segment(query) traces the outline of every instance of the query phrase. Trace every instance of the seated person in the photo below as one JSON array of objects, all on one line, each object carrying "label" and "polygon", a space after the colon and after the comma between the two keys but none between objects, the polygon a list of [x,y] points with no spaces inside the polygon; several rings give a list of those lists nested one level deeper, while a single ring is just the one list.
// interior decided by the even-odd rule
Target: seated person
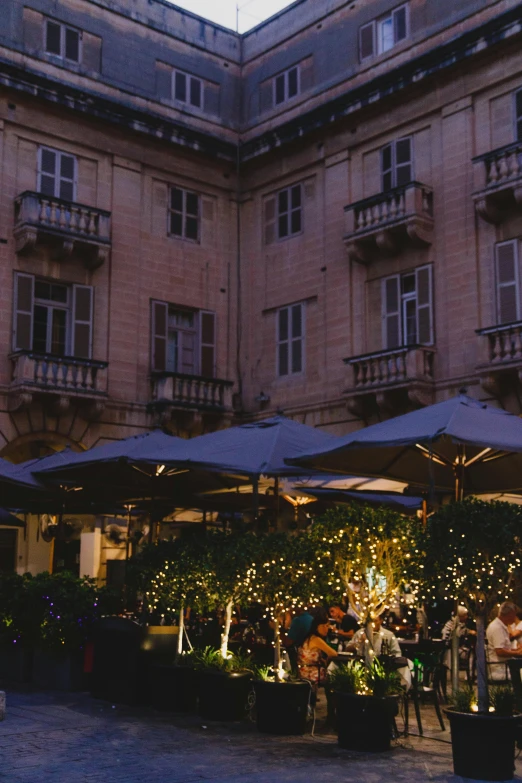
[{"label": "seated person", "polygon": [[325,639],[329,630],[329,625],[327,613],[320,612],[314,617],[309,631],[298,650],[298,665],[299,673],[302,678],[310,681],[315,694],[319,685],[324,684],[326,677],[326,670],[330,659],[337,657],[338,653],[326,643]]},{"label": "seated person", "polygon": [[[404,658],[397,638],[393,632],[386,628],[382,627],[382,616],[377,616],[372,620],[373,630],[373,652],[374,656],[386,655],[396,658]],[[365,649],[369,642],[364,628],[362,628],[355,633],[351,643],[347,647],[348,650],[354,650],[361,657],[365,657]],[[411,686],[411,671],[413,664],[404,660],[404,666],[400,666],[397,671],[400,676],[403,683],[408,690]]]},{"label": "seated person", "polygon": [[476,632],[468,627],[467,623],[469,619],[469,614],[468,610],[465,606],[459,605],[457,608],[457,613],[454,615],[447,621],[442,630],[441,636],[443,640],[450,640],[455,628],[457,628],[457,633],[460,640],[469,635],[476,635]]},{"label": "seated person", "polygon": [[292,620],[288,631],[283,643],[287,646],[294,645],[297,647],[301,646],[310,631],[314,617],[307,609],[308,608],[300,607],[296,611],[296,613]]},{"label": "seated person", "polygon": [[512,645],[512,638],[509,631],[509,626],[513,625],[517,618],[516,612],[518,608],[512,603],[507,601],[500,605],[498,615],[487,627],[486,635],[488,644],[487,651],[487,657],[489,665],[489,678],[493,680],[504,680],[508,678],[507,667],[504,665],[507,659],[515,657],[519,658],[522,657],[522,649],[513,650]]},{"label": "seated person", "polygon": [[337,635],[341,640],[349,640],[353,638],[354,634],[359,628],[359,624],[353,616],[343,611],[340,605],[331,605],[329,609],[329,616],[336,621],[338,626]]}]

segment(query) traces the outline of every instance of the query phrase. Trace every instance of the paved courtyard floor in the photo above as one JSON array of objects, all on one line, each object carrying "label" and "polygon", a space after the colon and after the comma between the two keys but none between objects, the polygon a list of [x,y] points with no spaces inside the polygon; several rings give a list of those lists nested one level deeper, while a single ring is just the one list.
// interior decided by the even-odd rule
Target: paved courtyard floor
[{"label": "paved courtyard floor", "polygon": [[[0,781],[7,783],[297,783],[415,783],[457,781],[452,772],[449,731],[443,732],[433,719],[433,708],[427,705],[422,709],[426,726],[424,738],[412,736],[395,741],[393,750],[386,754],[359,754],[339,749],[334,735],[325,730],[320,712],[314,736],[283,738],[258,734],[253,723],[220,724],[206,723],[196,716],[185,716],[113,705],[92,699],[86,694],[62,694],[7,689],[7,717],[0,725]],[[522,775],[522,762],[517,760],[517,773]]]}]

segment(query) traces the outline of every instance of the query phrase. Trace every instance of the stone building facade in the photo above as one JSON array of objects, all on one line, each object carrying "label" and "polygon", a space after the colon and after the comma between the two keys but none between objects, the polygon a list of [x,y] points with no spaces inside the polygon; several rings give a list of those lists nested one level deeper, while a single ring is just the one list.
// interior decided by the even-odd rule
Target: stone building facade
[{"label": "stone building facade", "polygon": [[[300,0],[242,36],[159,0],[3,0],[0,39],[0,455],[17,462],[68,446],[79,449],[161,426],[185,436],[278,411],[338,434],[456,393],[460,387],[519,413],[522,330],[520,255],[522,184],[522,7],[514,0],[354,0]],[[35,566],[19,540],[17,557],[26,567]],[[49,552],[41,543],[36,560],[41,567]]]}]

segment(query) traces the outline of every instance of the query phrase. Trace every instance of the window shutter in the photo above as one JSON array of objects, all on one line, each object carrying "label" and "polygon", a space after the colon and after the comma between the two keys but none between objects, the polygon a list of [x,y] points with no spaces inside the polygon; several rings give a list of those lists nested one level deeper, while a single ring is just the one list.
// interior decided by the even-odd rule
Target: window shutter
[{"label": "window shutter", "polygon": [[385,349],[393,349],[401,346],[402,340],[400,310],[400,275],[394,275],[383,280],[382,285],[382,307],[383,329],[383,343]]},{"label": "window shutter", "polygon": [[92,286],[78,285],[73,285],[73,303],[72,318],[73,322],[72,339],[72,356],[79,358],[88,359],[92,358],[93,307],[93,298],[94,294]]},{"label": "window shutter", "polygon": [[157,61],[156,64],[156,94],[159,99],[172,100],[172,94],[173,90],[172,88],[173,68],[161,62]]},{"label": "window shutter", "polygon": [[216,317],[214,312],[208,311],[200,311],[200,374],[204,377],[211,378],[215,377],[216,371],[216,358],[215,354],[216,332]]},{"label": "window shutter", "polygon": [[59,56],[62,54],[61,47],[61,35],[62,29],[60,24],[47,20],[46,24],[45,41],[45,48],[46,52]]},{"label": "window shutter", "polygon": [[288,375],[289,371],[289,308],[282,308],[277,315],[277,341],[278,345],[277,364],[277,371],[279,376],[283,376]]},{"label": "window shutter", "polygon": [[220,112],[220,88],[218,84],[208,82],[204,82],[204,89],[203,108],[206,113],[219,116]]},{"label": "window shutter", "polygon": [[193,77],[190,77],[190,101],[191,105],[202,108],[202,85],[201,80]]},{"label": "window shutter", "polygon": [[284,102],[286,97],[286,72],[275,77],[274,82],[274,103],[277,105]]},{"label": "window shutter", "polygon": [[313,57],[310,56],[304,60],[300,64],[300,91],[303,92],[307,90],[312,88],[314,84],[314,68]]},{"label": "window shutter", "polygon": [[276,197],[270,197],[265,200],[264,207],[264,226],[265,244],[272,244],[275,240],[276,207]]},{"label": "window shutter", "polygon": [[151,365],[152,370],[163,372],[166,370],[167,362],[167,341],[168,319],[168,307],[167,303],[158,301],[152,301],[152,320],[151,329],[152,339],[151,354],[152,358]]},{"label": "window shutter", "polygon": [[522,141],[522,90],[518,90],[515,95],[515,102],[516,124],[516,141]]},{"label": "window shutter", "polygon": [[263,113],[269,110],[273,107],[274,103],[273,89],[273,83],[272,79],[270,79],[260,84],[259,89],[259,113]]},{"label": "window shutter", "polygon": [[433,324],[432,287],[432,266],[426,266],[416,269],[417,315],[417,338],[419,343],[425,345],[430,345],[434,343]]},{"label": "window shutter", "polygon": [[81,59],[83,67],[88,70],[99,73],[101,73],[101,59],[102,39],[98,36],[83,31],[82,36],[82,54]]},{"label": "window shutter", "polygon": [[359,31],[360,59],[363,60],[375,54],[375,22],[370,22],[370,23],[361,27]]},{"label": "window shutter", "polygon": [[13,350],[32,350],[34,295],[34,276],[17,272],[15,275],[14,286],[15,290],[14,303],[13,334]]},{"label": "window shutter", "polygon": [[393,186],[393,160],[392,145],[388,144],[381,149],[381,168],[382,190],[384,193],[390,190]]},{"label": "window shutter", "polygon": [[80,33],[76,30],[69,28],[65,28],[65,58],[71,61],[79,63],[80,59]]},{"label": "window shutter", "polygon": [[394,40],[395,45],[407,37],[407,9],[405,5],[393,11]]},{"label": "window shutter", "polygon": [[395,142],[395,185],[399,186],[410,183],[413,178],[412,155],[412,141],[411,137],[407,137],[399,139]]},{"label": "window shutter", "polygon": [[303,308],[302,304],[292,305],[291,312],[291,335],[292,339],[291,358],[291,373],[300,373],[303,368]]},{"label": "window shutter", "polygon": [[56,152],[46,148],[40,147],[38,151],[38,191],[43,194],[49,196],[56,196],[56,180],[57,158]]},{"label": "window shutter", "polygon": [[520,318],[518,271],[518,250],[517,239],[496,245],[496,268],[497,290],[497,308],[498,320],[499,324],[517,322]]},{"label": "window shutter", "polygon": [[25,48],[29,50],[41,52],[44,44],[44,26],[42,14],[24,6],[23,11],[23,31]]}]

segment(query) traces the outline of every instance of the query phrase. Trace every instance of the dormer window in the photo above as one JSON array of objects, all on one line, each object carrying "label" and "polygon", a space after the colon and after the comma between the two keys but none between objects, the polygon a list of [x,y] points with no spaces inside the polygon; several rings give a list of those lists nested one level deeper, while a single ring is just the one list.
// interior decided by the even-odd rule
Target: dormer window
[{"label": "dormer window", "polygon": [[53,20],[46,20],[45,29],[45,49],[46,53],[59,57],[67,61],[76,63],[80,63],[80,31]]}]

